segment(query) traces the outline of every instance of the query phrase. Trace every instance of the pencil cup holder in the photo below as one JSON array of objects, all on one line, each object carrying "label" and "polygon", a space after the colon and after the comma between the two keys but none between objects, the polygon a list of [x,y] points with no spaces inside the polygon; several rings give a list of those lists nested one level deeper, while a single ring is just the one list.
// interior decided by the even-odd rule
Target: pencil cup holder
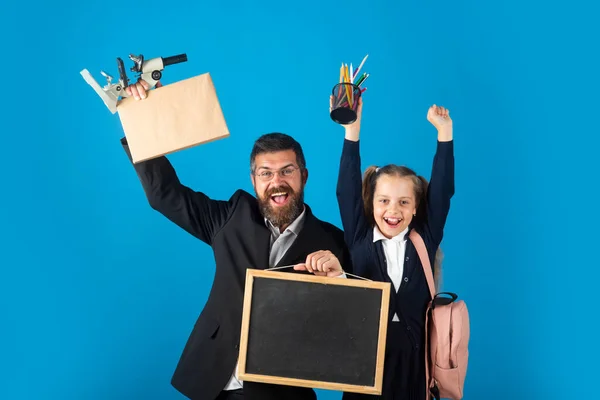
[{"label": "pencil cup holder", "polygon": [[361,91],[360,87],[348,82],[339,83],[334,86],[332,92],[333,98],[333,102],[330,114],[331,119],[339,124],[345,125],[350,124],[356,121],[357,117],[358,101],[361,95]]}]

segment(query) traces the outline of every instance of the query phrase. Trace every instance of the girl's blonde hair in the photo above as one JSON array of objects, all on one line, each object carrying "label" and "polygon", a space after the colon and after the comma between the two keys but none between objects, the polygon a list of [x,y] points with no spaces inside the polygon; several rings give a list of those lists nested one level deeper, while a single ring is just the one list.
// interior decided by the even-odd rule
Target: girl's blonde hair
[{"label": "girl's blonde hair", "polygon": [[[424,177],[417,175],[415,171],[407,167],[389,164],[380,168],[375,166],[371,166],[367,168],[364,174],[362,188],[362,195],[366,217],[371,226],[375,226],[373,203],[373,199],[377,181],[381,175],[385,175],[396,176],[402,178],[409,178],[413,184],[415,198],[417,206],[417,212],[415,218],[420,221],[425,221],[427,216],[426,209],[426,203],[428,182]],[[443,252],[439,246],[435,256],[433,270],[436,292],[440,290],[442,281],[442,268]]]}]

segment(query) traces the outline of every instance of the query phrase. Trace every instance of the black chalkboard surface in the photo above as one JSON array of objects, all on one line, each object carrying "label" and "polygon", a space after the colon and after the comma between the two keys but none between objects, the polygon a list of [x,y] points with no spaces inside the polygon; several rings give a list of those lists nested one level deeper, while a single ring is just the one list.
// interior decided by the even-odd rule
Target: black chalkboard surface
[{"label": "black chalkboard surface", "polygon": [[381,394],[390,284],[386,283],[352,279],[319,277],[313,275],[248,269],[247,274],[240,346],[239,375],[242,380],[327,389],[369,394]]}]

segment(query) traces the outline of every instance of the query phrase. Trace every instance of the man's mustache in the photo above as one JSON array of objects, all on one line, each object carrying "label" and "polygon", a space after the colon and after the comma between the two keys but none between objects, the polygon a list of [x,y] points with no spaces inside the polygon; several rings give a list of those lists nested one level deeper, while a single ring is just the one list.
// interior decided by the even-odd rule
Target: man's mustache
[{"label": "man's mustache", "polygon": [[289,195],[293,195],[295,194],[294,190],[290,187],[286,185],[285,186],[281,186],[268,189],[265,193],[265,196],[268,197],[276,193],[285,192]]}]

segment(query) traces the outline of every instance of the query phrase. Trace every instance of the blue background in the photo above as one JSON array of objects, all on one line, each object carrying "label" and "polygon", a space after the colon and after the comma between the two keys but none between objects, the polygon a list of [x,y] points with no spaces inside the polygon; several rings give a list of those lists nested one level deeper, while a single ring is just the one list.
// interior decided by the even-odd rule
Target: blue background
[{"label": "blue background", "polygon": [[[472,336],[465,399],[578,399],[594,387],[598,359],[594,289],[598,281],[597,231],[598,61],[597,5],[575,1],[552,4],[539,1],[324,1],[320,10],[316,1],[138,2],[63,2],[43,4],[40,0],[3,5],[3,81],[0,231],[0,399],[182,399],[169,382],[183,345],[206,299],[215,272],[211,250],[151,210],[118,141],[122,134],[118,115],[112,115],[78,73],[85,67],[102,83],[101,69],[118,76],[115,59],[135,52],[151,57],[188,53],[189,62],[166,69],[165,84],[210,71],[232,134],[230,138],[170,156],[183,182],[216,198],[226,199],[238,188],[252,190],[247,170],[252,142],[262,133],[279,130],[294,135],[304,146],[310,172],[306,198],[318,216],[340,225],[334,187],[344,131],[328,117],[328,93],[338,78],[340,62],[357,63],[368,53],[362,149],[364,164],[405,163],[428,177],[437,135],[424,117],[432,102],[449,107],[455,124],[456,190],[445,236],[445,288],[459,293],[470,307]],[[340,393],[319,390],[319,399],[340,399]]]}]

